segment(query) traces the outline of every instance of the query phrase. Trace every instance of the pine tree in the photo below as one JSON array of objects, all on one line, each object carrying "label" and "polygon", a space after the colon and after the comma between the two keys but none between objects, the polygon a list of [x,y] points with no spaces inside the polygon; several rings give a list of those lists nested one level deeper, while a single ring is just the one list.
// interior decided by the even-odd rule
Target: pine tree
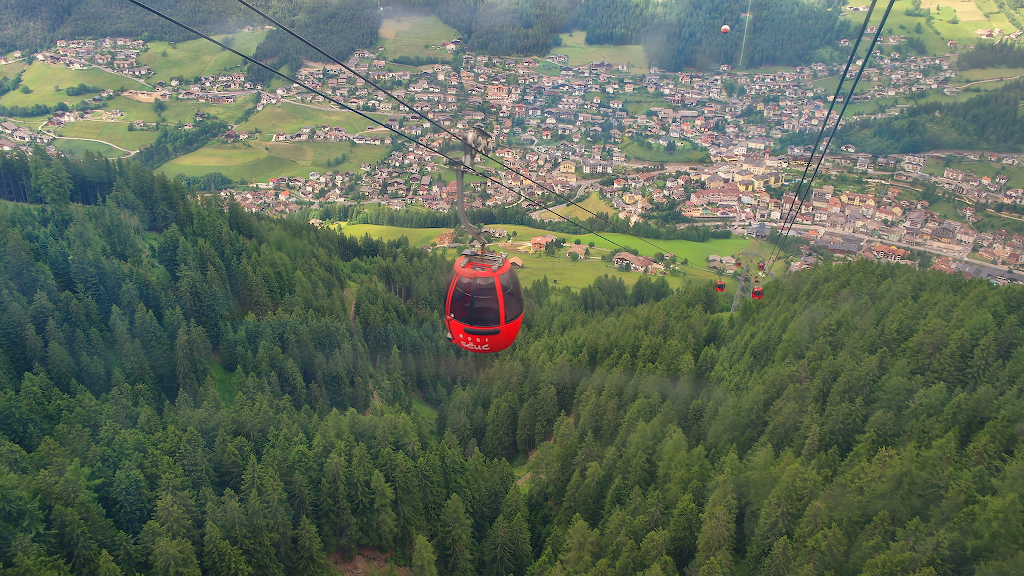
[{"label": "pine tree", "polygon": [[203,556],[203,565],[206,576],[247,576],[253,573],[252,569],[246,561],[241,550],[231,545],[224,537],[219,527],[213,521],[208,521],[204,527]]},{"label": "pine tree", "polygon": [[354,548],[356,544],[356,522],[352,514],[347,492],[346,479],[346,470],[344,458],[339,452],[334,451],[325,459],[318,493],[319,497],[320,524],[325,527],[324,532],[330,546],[347,550]]},{"label": "pine tree", "polygon": [[565,539],[559,557],[559,563],[564,566],[567,572],[580,574],[587,573],[593,565],[595,557],[598,553],[597,530],[591,530],[588,523],[577,513],[571,520],[565,535]]},{"label": "pine tree", "polygon": [[145,478],[135,465],[127,461],[114,475],[112,495],[115,500],[116,519],[123,528],[131,534],[138,534],[145,522],[148,505],[146,501],[146,483]]},{"label": "pine tree", "polygon": [[122,576],[123,572],[119,566],[115,563],[113,558],[107,550],[103,549],[100,554],[98,566],[96,574],[99,576]]},{"label": "pine tree", "polygon": [[413,534],[422,532],[426,528],[424,518],[422,495],[422,487],[416,473],[416,464],[403,452],[397,452],[394,457],[393,485],[395,498],[393,507],[397,529],[396,543],[400,545],[407,545],[413,542]]},{"label": "pine tree", "polygon": [[472,529],[469,516],[466,511],[462,500],[457,494],[453,494],[448,501],[441,515],[437,538],[438,560],[444,574],[452,576],[469,576],[475,573],[473,565],[473,548]]},{"label": "pine tree", "polygon": [[153,568],[152,574],[156,576],[201,576],[201,572],[194,548],[188,540],[181,538],[160,537],[154,542],[151,557],[151,561]]},{"label": "pine tree", "polygon": [[394,498],[394,492],[379,470],[374,470],[370,480],[370,489],[373,496],[371,528],[372,532],[370,534],[374,543],[386,550],[392,547],[397,533],[396,518],[392,505]]},{"label": "pine tree", "polygon": [[514,569],[514,553],[509,524],[503,515],[499,515],[492,525],[483,543],[485,568],[482,572],[489,576],[505,576],[512,573]]},{"label": "pine tree", "polygon": [[437,576],[438,572],[436,564],[436,557],[433,547],[427,538],[421,534],[416,534],[413,539],[413,549],[411,567],[411,576]]},{"label": "pine tree", "polygon": [[322,542],[316,527],[307,517],[303,516],[299,524],[296,534],[295,559],[292,571],[296,574],[315,576],[327,574],[327,561]]},{"label": "pine tree", "polygon": [[731,574],[735,564],[734,553],[736,526],[737,500],[734,493],[730,473],[726,471],[720,475],[716,482],[716,487],[708,501],[701,516],[701,527],[697,542],[697,551],[695,561],[697,571],[701,576],[724,575]]}]

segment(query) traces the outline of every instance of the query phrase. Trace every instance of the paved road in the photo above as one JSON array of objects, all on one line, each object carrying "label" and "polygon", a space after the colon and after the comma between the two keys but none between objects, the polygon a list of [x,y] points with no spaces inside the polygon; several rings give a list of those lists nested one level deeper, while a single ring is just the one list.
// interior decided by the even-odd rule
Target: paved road
[{"label": "paved road", "polygon": [[958,88],[963,88],[977,84],[989,82],[1005,81],[1018,79],[1022,77],[1022,75],[1018,75],[1011,77],[1001,77],[984,79],[977,81],[958,86]]}]

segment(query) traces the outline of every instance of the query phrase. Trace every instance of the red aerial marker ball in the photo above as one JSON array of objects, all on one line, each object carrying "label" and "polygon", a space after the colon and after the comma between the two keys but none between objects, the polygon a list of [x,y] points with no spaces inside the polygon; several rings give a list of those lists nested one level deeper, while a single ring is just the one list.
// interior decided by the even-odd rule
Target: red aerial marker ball
[{"label": "red aerial marker ball", "polygon": [[730,26],[726,25],[722,25],[721,30],[722,34],[728,34],[731,30]]}]

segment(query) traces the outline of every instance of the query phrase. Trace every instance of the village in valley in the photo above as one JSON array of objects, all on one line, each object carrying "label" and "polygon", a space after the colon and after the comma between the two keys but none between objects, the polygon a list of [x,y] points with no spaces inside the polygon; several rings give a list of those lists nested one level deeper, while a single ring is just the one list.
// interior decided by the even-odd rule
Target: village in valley
[{"label": "village in valley", "polygon": [[[1001,230],[980,231],[973,225],[991,212],[990,206],[1024,204],[1024,172],[1017,178],[1020,155],[963,151],[878,155],[845,146],[830,151],[803,202],[794,195],[812,148],[779,144],[792,134],[816,132],[825,120],[832,94],[829,83],[843,66],[820,64],[786,70],[738,72],[723,64],[715,73],[671,72],[619,62],[571,63],[565,54],[511,58],[467,53],[456,40],[432,46],[440,62],[416,67],[391,61],[385,49],[357,52],[344,64],[307,62],[294,76],[301,83],[260,85],[231,70],[191,77],[169,76],[141,59],[153,48],[138,38],[62,39],[54,47],[34,55],[12,54],[3,60],[63,71],[101,70],[132,88],[102,88],[56,109],[40,122],[0,118],[0,149],[11,150],[39,145],[55,155],[71,123],[116,123],[128,131],[157,133],[161,117],[138,105],[197,105],[195,114],[162,126],[168,130],[192,131],[221,109],[246,110],[244,118],[198,150],[162,166],[169,175],[212,147],[222,154],[288,157],[287,148],[330,146],[341,153],[322,161],[313,150],[308,173],[295,163],[286,172],[260,179],[260,170],[249,170],[218,192],[250,211],[284,215],[337,203],[376,203],[400,210],[412,207],[442,212],[451,211],[456,192],[453,172],[438,151],[453,151],[450,135],[482,122],[494,135],[496,163],[487,161],[475,168],[489,178],[469,177],[469,208],[521,205],[540,221],[559,217],[540,207],[593,198],[630,225],[646,221],[652,213],[677,212],[679,226],[712,225],[744,232],[785,226],[814,246],[839,258],[870,257],[903,262],[912,250],[931,253],[933,268],[1003,279],[1014,277],[980,264],[1024,267],[1024,237]],[[886,36],[867,75],[867,88],[852,99],[862,109],[843,122],[895,115],[908,105],[898,101],[920,92],[955,97],[961,90],[951,55],[911,56],[905,35]],[[310,122],[291,131],[270,120],[277,111],[315,120],[319,113],[345,122]],[[133,156],[132,147],[95,139],[116,148],[115,155]],[[807,248],[795,267],[811,266],[816,258]],[[357,118],[343,108],[360,111],[385,127]],[[193,162],[214,173],[217,164]],[[249,27],[237,35],[267,32]],[[941,196],[942,211],[931,204]]]}]

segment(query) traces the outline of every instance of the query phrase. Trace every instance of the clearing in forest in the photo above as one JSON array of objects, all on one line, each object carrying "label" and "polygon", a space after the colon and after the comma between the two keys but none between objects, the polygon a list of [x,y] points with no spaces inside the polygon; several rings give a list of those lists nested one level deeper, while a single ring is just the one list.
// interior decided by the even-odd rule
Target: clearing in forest
[{"label": "clearing in forest", "polygon": [[434,58],[447,61],[452,57],[447,51],[435,49],[446,42],[450,42],[458,37],[458,33],[435,16],[404,16],[406,17],[384,19],[379,30],[380,42],[385,48],[385,56],[389,61],[399,56]]},{"label": "clearing in forest", "polygon": [[647,57],[642,45],[587,45],[586,40],[586,31],[576,30],[572,32],[561,34],[562,45],[551,48],[551,54],[560,54],[568,56],[570,66],[580,66],[593,62],[604,61],[614,65],[624,64],[628,65],[630,74],[642,74],[648,72]]},{"label": "clearing in forest", "polygon": [[[279,143],[251,140],[244,142],[227,144],[220,141],[216,141],[192,153],[178,157],[162,165],[159,169],[170,175],[201,176],[210,172],[219,172],[236,181],[265,182],[273,177],[286,176],[306,177],[312,171],[324,172],[332,170],[358,172],[362,163],[376,163],[390,152],[389,147],[368,145],[352,145],[348,143],[311,142],[305,143]],[[330,165],[338,159],[344,159],[343,163]]]},{"label": "clearing in forest", "polygon": [[[149,42],[147,51],[138,56],[139,65],[149,65],[156,72],[146,80],[154,85],[158,81],[168,81],[174,77],[181,77],[190,82],[195,77],[223,72],[234,73],[243,73],[244,60],[204,39],[195,39],[174,44],[160,41]],[[239,32],[234,34],[213,36],[217,40],[223,42],[244,54],[253,54],[257,46],[266,36],[266,32],[256,33]]]},{"label": "clearing in forest", "polygon": [[133,79],[94,68],[79,70],[58,66],[49,65],[35,60],[22,74],[22,85],[27,86],[30,92],[26,93],[19,90],[12,91],[0,98],[0,105],[29,107],[38,104],[53,106],[61,102],[74,104],[86,98],[99,95],[94,93],[78,96],[68,96],[65,90],[69,87],[81,84],[101,89],[117,90],[123,87],[127,89],[147,89],[146,86]]},{"label": "clearing in forest", "polygon": [[939,13],[944,8],[955,10],[958,18],[962,21],[983,21],[987,19],[983,12],[973,0],[963,0],[959,1],[949,0],[922,0],[921,7],[929,9],[934,13]]}]

